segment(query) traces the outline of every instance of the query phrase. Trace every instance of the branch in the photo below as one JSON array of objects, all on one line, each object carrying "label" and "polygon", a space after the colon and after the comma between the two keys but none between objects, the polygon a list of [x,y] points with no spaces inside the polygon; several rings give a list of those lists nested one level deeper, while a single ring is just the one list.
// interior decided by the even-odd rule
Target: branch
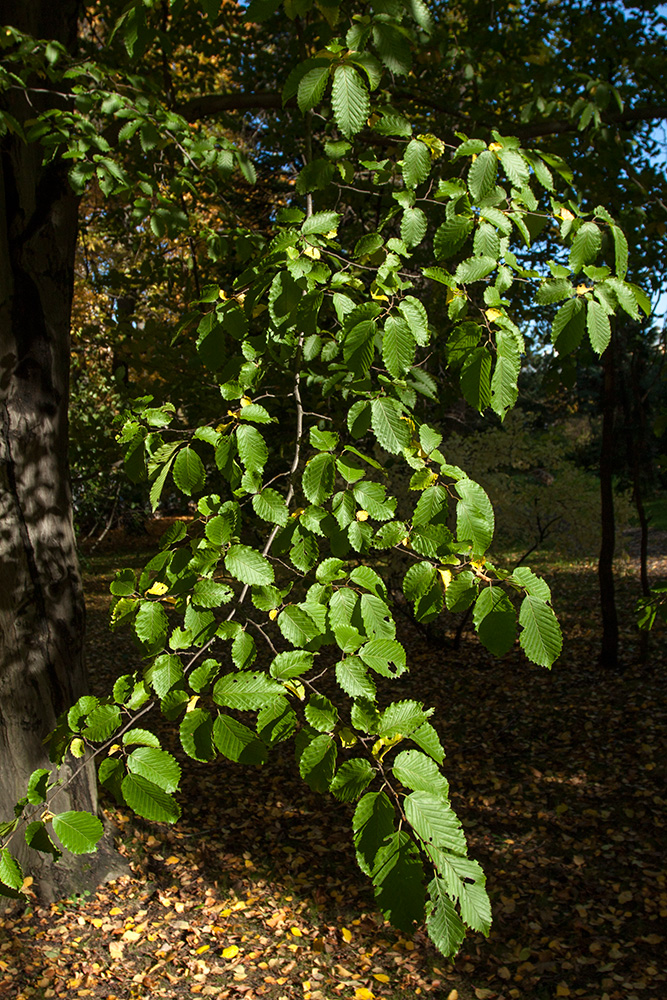
[{"label": "branch", "polygon": [[[175,110],[188,121],[193,121],[227,112],[267,110],[279,110],[283,108],[282,96],[277,92],[259,92],[254,94],[236,93],[202,95],[178,106]],[[288,101],[286,106],[295,106],[295,100]]]}]

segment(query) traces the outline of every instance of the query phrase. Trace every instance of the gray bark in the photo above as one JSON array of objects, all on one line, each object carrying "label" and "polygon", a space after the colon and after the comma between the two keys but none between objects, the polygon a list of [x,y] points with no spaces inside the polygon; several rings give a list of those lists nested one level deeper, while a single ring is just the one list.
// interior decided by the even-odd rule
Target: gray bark
[{"label": "gray bark", "polygon": [[[54,727],[57,716],[88,689],[83,655],[84,603],[73,528],[67,452],[68,426],[69,331],[77,226],[77,200],[69,187],[65,166],[59,159],[44,168],[40,149],[8,134],[0,145],[0,819],[12,818],[14,803],[25,793],[27,778],[35,768],[50,766],[43,740]],[[26,847],[22,831],[17,831],[9,847],[31,874],[42,897],[51,898],[81,889],[109,863],[107,857],[66,858],[57,865]],[[57,38],[71,48],[75,45],[78,5],[75,1],[13,0],[6,21],[39,37]],[[52,810],[79,809],[97,812],[94,772],[89,766],[54,801]],[[20,120],[33,111],[19,90],[4,96],[5,107]]]}]

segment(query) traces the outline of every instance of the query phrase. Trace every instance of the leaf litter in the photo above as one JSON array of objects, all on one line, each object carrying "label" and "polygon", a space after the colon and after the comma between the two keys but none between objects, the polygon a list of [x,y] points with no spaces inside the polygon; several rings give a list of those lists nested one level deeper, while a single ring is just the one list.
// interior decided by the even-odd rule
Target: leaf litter
[{"label": "leaf litter", "polygon": [[[471,933],[452,964],[437,954],[420,928],[410,938],[390,928],[375,908],[370,887],[351,860],[350,807],[313,794],[297,777],[286,746],[260,769],[222,763],[199,766],[182,755],[165,723],[161,738],[183,766],[182,820],[173,827],[141,821],[105,801],[107,818],[116,825],[131,872],[89,894],[41,905],[28,884],[29,905],[10,904],[0,916],[0,999],[23,1000],[84,997],[106,1000],[208,996],[249,1000],[386,1000],[431,995],[438,1000],[503,1000],[572,997],[601,1000],[660,1000],[667,992],[664,961],[667,885],[664,871],[666,707],[659,662],[660,635],[652,636],[653,656],[645,667],[633,663],[639,642],[628,615],[621,636],[628,666],[623,675],[609,674],[595,662],[598,624],[593,567],[573,564],[547,567],[568,640],[563,657],[550,673],[531,666],[516,651],[497,662],[465,634],[459,650],[451,648],[451,634],[426,635],[404,623],[413,675],[432,704],[447,753],[446,771],[473,855],[486,869],[495,917],[489,940]],[[87,575],[89,664],[101,665],[91,682],[103,694],[115,676],[137,663],[131,639],[107,632],[108,583],[119,554],[109,561],[99,556]],[[631,607],[635,576],[630,564],[620,579],[619,606]]]}]

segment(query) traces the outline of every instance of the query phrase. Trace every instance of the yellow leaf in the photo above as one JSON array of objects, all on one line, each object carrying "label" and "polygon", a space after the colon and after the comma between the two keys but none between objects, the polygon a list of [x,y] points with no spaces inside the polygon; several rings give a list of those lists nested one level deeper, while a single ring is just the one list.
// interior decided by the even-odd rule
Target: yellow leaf
[{"label": "yellow leaf", "polygon": [[503,148],[501,144],[497,142],[492,142],[488,147],[490,151],[494,152],[498,151]]},{"label": "yellow leaf", "polygon": [[100,918],[91,918],[90,922],[94,927],[99,928],[102,926],[103,922]]},{"label": "yellow leaf", "polygon": [[369,515],[368,511],[364,510],[359,510],[356,514],[356,521],[365,521],[368,519]]},{"label": "yellow leaf", "polygon": [[349,944],[352,940],[352,933],[348,928],[344,927],[342,929],[342,935],[345,941]]},{"label": "yellow leaf", "polygon": [[305,508],[298,508],[290,515],[292,519],[293,518],[297,518],[303,513],[304,509]]},{"label": "yellow leaf", "polygon": [[335,239],[337,235],[337,229],[333,229],[328,232],[324,235],[328,239]]},{"label": "yellow leaf", "polygon": [[470,564],[472,568],[476,571],[482,571],[485,567],[485,561],[482,559],[473,559]]},{"label": "yellow leaf", "polygon": [[165,862],[166,865],[173,865],[179,863],[180,859],[178,856],[173,855],[168,858]]},{"label": "yellow leaf", "polygon": [[226,298],[227,300],[227,294],[224,289],[221,288],[219,291],[219,298],[224,301]]},{"label": "yellow leaf", "polygon": [[390,977],[385,974],[374,974],[373,978],[379,982],[385,984],[390,982]]},{"label": "yellow leaf", "polygon": [[141,939],[141,934],[133,930],[129,929],[124,932],[122,936],[122,940],[127,942],[134,943]]},{"label": "yellow leaf", "polygon": [[202,954],[208,950],[209,950],[210,946],[207,944],[205,944],[196,949],[195,953],[198,954],[196,955]]},{"label": "yellow leaf", "polygon": [[233,959],[239,953],[239,949],[237,945],[232,945],[222,950],[222,957],[229,960]]},{"label": "yellow leaf", "polygon": [[486,310],[485,314],[489,322],[494,322],[503,315],[502,310],[491,308]]},{"label": "yellow leaf", "polygon": [[320,249],[311,245],[307,245],[304,249],[304,255],[314,260],[319,260],[321,257]]},{"label": "yellow leaf", "polygon": [[246,294],[247,293],[243,292],[238,294],[235,297],[237,302],[241,305],[245,302]]},{"label": "yellow leaf", "polygon": [[400,544],[409,549],[411,548],[410,538],[407,536],[401,540]]},{"label": "yellow leaf", "polygon": [[109,912],[109,916],[114,916],[118,915],[122,913],[122,909],[116,906],[117,907],[112,907]]},{"label": "yellow leaf", "polygon": [[566,983],[559,983],[556,988],[556,997],[570,997],[570,990]]},{"label": "yellow leaf", "polygon": [[72,755],[76,758],[80,758],[84,755],[85,749],[83,741],[79,738],[74,738],[71,743],[69,749]]},{"label": "yellow leaf", "polygon": [[186,707],[186,713],[193,711],[199,699],[199,695],[193,695],[190,699]]},{"label": "yellow leaf", "polygon": [[374,1000],[374,994],[368,989],[364,987],[360,987],[355,990],[355,1000]]},{"label": "yellow leaf", "polygon": [[354,746],[358,740],[354,732],[348,727],[344,727],[339,730],[337,734],[343,747],[348,747]]},{"label": "yellow leaf", "polygon": [[252,403],[252,399],[246,395],[243,395],[240,400],[240,404],[241,408],[245,407],[251,404]]},{"label": "yellow leaf", "polygon": [[113,755],[118,752],[122,749],[121,745],[116,743],[109,749],[108,754],[109,756]]},{"label": "yellow leaf", "polygon": [[294,926],[290,928],[291,933],[296,937],[300,937],[302,936],[302,932],[299,927]]},{"label": "yellow leaf", "polygon": [[580,284],[580,285],[576,287],[576,292],[578,296],[586,295],[590,291],[592,291],[592,288],[584,284]]},{"label": "yellow leaf", "polygon": [[566,221],[570,221],[574,220],[575,216],[569,209],[563,208],[557,213],[557,217],[561,218],[561,220]]},{"label": "yellow leaf", "polygon": [[269,617],[272,621],[276,619],[278,615],[278,610],[274,608],[269,611]]},{"label": "yellow leaf", "polygon": [[169,589],[168,585],[162,582],[155,582],[149,589],[144,592],[148,595],[163,596]]},{"label": "yellow leaf", "polygon": [[444,569],[439,569],[438,572],[441,578],[445,591],[451,582],[452,578],[452,574],[450,570]]}]

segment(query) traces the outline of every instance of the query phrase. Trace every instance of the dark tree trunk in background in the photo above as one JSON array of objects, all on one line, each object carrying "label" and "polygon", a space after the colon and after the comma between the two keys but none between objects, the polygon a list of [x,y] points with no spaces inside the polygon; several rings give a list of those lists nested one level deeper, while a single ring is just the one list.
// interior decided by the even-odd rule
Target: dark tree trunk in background
[{"label": "dark tree trunk in background", "polygon": [[602,618],[602,638],[600,654],[601,667],[615,669],[618,665],[618,626],[613,569],[613,562],[615,546],[615,522],[613,488],[613,471],[615,420],[615,344],[613,335],[611,343],[602,356],[603,381],[602,386],[602,437],[600,458],[601,528],[601,545],[598,564],[598,571]]},{"label": "dark tree trunk in background", "polygon": [[[77,201],[69,186],[65,165],[58,160],[43,168],[40,150],[9,134],[0,143],[0,819],[12,818],[14,802],[25,793],[26,779],[35,768],[50,766],[42,740],[55,725],[56,716],[87,690],[83,655],[84,604],[73,529],[67,455],[68,421],[69,331],[77,225]],[[78,0],[4,0],[3,21],[40,38],[55,38],[72,50],[76,43]],[[15,835],[9,847],[35,877],[37,890],[47,899],[83,888],[87,873],[95,879],[107,857],[67,858],[56,865],[26,847],[22,830]],[[96,812],[94,771],[85,768],[53,804],[53,811],[76,808]],[[19,89],[4,92],[5,107],[19,120],[34,112]]]}]

